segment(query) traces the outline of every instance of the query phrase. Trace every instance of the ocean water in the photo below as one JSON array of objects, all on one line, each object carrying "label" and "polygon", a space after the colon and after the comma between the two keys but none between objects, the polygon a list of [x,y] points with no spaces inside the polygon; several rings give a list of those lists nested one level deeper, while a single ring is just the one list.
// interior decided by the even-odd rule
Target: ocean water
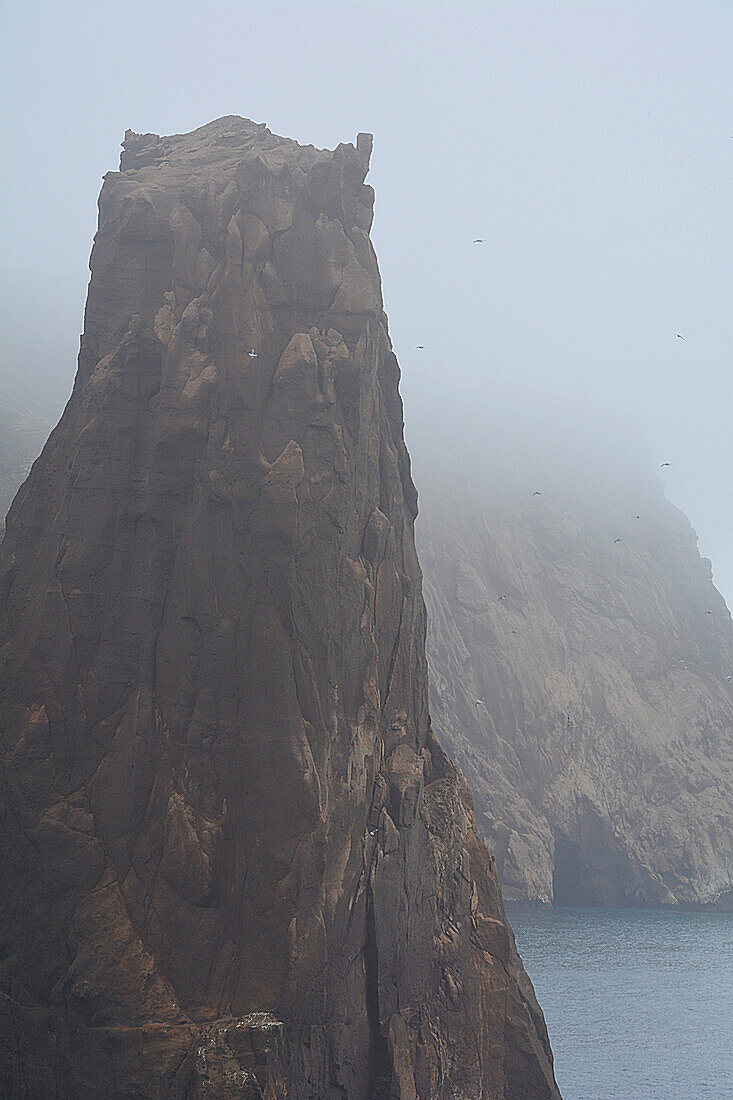
[{"label": "ocean water", "polygon": [[520,952],[544,1012],[555,1057],[556,1078],[564,1100],[733,1100],[733,914],[691,913],[591,908],[540,910],[510,906],[506,909]]}]

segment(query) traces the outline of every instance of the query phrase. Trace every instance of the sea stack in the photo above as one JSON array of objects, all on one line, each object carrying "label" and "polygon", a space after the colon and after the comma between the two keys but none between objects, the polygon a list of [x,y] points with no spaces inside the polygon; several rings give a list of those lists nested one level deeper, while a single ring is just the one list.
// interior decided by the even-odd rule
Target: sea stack
[{"label": "sea stack", "polygon": [[104,177],[76,383],[66,410],[10,509],[1,557],[3,785],[2,872],[2,1087],[16,1096],[452,1100],[558,1097],[544,1022],[505,919],[493,860],[477,834],[470,791],[430,730],[424,609],[413,531],[417,500],[403,435],[398,365],[390,344],[370,230],[374,192],[364,183],[372,145],[368,134],[331,152],[301,146],[243,118],[226,117],[183,137],[127,133],[119,170]]}]

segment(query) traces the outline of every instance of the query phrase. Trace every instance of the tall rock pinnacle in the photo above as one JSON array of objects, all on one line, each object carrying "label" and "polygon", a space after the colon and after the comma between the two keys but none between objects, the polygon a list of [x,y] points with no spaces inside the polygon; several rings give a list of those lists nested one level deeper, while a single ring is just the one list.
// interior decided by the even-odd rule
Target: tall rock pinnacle
[{"label": "tall rock pinnacle", "polygon": [[226,117],[185,136],[126,135],[120,169],[104,178],[76,385],[68,406],[8,515],[1,560],[3,687],[2,1087],[10,1094],[37,1097],[257,1097],[328,1100],[558,1097],[544,1022],[506,925],[493,862],[477,835],[469,789],[430,732],[421,579],[413,538],[416,496],[404,443],[398,367],[387,333],[378,270],[370,239],[373,191],[364,183],[372,142],[366,135],[331,152],[300,146],[242,118]]}]

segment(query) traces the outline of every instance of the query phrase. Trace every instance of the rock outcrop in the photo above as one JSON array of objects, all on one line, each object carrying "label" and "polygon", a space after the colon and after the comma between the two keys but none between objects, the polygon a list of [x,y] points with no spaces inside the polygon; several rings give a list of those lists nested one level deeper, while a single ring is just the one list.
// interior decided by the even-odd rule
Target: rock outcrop
[{"label": "rock outcrop", "polygon": [[713,586],[709,562],[699,557],[695,535],[685,517],[664,499],[660,484],[637,491],[567,492],[549,482],[538,459],[541,494],[525,481],[521,492],[491,486],[491,470],[453,477],[449,488],[436,477],[422,494],[417,544],[425,573],[432,717],[473,788],[479,827],[497,861],[505,898],[544,903],[733,908],[733,627],[723,599]]},{"label": "rock outcrop", "polygon": [[370,232],[373,192],[364,182],[372,143],[367,134],[330,152],[298,145],[246,120],[229,116],[182,137],[127,134],[119,171],[104,177],[77,379],[67,409],[10,509],[2,552],[2,1084],[5,1094],[32,1097],[281,1097],[326,1100],[558,1097],[544,1023],[505,919],[494,864],[476,831],[469,788],[431,733],[424,648],[425,614],[413,534],[416,500],[403,433],[398,364],[390,346]]}]

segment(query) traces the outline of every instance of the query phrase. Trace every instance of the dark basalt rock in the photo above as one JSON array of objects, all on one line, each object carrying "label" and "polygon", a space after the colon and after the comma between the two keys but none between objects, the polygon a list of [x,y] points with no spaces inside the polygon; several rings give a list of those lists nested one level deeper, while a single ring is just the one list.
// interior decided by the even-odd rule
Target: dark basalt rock
[{"label": "dark basalt rock", "polygon": [[26,1097],[264,1097],[415,1100],[558,1097],[545,1025],[506,924],[492,858],[477,835],[469,789],[430,731],[424,649],[425,613],[413,537],[416,497],[403,438],[398,367],[387,336],[377,265],[369,238],[373,193],[365,183],[371,139],[328,152],[299,146],[241,118],[224,118],[183,137],[127,134],[121,168],[104,179],[76,384],[69,405],[9,512],[2,552],[2,1089]]}]

